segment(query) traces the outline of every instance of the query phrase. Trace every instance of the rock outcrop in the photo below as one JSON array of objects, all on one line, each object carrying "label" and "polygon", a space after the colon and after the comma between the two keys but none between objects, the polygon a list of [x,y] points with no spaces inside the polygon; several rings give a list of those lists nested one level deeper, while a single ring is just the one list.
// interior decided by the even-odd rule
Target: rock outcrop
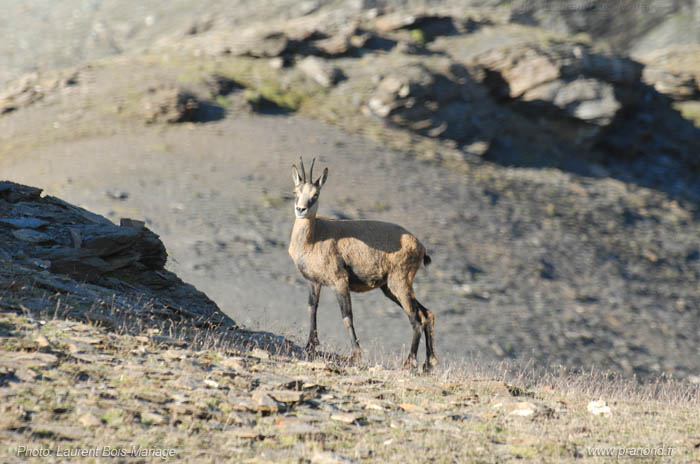
[{"label": "rock outcrop", "polygon": [[571,141],[578,145],[582,144],[587,148],[600,137],[602,129],[607,127],[641,98],[643,93],[640,83],[643,66],[633,60],[593,52],[588,46],[572,43],[554,43],[550,44],[527,44],[491,50],[477,56],[469,63],[470,67],[496,99],[514,101],[520,111],[543,120],[552,119],[558,121],[564,118],[579,126],[571,133]]},{"label": "rock outcrop", "polygon": [[179,122],[196,121],[198,118],[198,113],[200,105],[196,96],[185,90],[176,88],[165,88],[161,89],[152,89],[144,99],[143,104],[143,115],[147,123],[161,122],[174,123]]},{"label": "rock outcrop", "polygon": [[79,72],[61,73],[51,73],[48,75],[42,75],[37,72],[32,72],[21,76],[3,88],[0,88],[0,115],[11,112],[34,103],[41,100],[47,95],[58,90],[62,90],[77,85],[79,78]]},{"label": "rock outcrop", "polygon": [[[236,323],[220,311],[214,302],[164,268],[167,258],[166,248],[157,235],[146,227],[144,222],[130,219],[122,219],[119,227],[105,218],[52,196],[41,196],[41,189],[4,181],[0,185],[0,268],[7,281],[0,277],[0,288],[13,288],[17,285],[28,285],[32,288],[66,294],[63,304],[65,311],[80,319],[100,320],[108,325],[116,326],[119,318],[190,320],[197,325],[234,327]],[[46,302],[29,290],[17,298],[0,298],[0,307],[41,310]]]},{"label": "rock outcrop", "polygon": [[489,142],[495,133],[499,118],[495,104],[484,89],[476,84],[463,67],[456,65],[449,66],[441,73],[420,64],[412,64],[400,68],[381,78],[373,94],[368,101],[367,108],[374,115],[423,135],[451,139],[463,144],[472,144],[479,141]]}]

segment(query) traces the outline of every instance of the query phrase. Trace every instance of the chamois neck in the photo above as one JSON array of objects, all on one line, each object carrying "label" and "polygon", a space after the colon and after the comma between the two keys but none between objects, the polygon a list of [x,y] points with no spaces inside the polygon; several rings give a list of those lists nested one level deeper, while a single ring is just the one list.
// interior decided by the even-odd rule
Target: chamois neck
[{"label": "chamois neck", "polygon": [[300,218],[296,216],[293,229],[293,235],[297,244],[301,246],[310,245],[314,242],[314,233],[316,222],[316,216],[311,217]]}]

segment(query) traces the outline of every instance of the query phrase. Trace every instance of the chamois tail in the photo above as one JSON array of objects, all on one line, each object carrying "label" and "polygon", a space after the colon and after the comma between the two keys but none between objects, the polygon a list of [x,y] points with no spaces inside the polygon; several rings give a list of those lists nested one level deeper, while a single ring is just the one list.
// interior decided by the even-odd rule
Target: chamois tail
[{"label": "chamois tail", "polygon": [[426,254],[425,254],[423,258],[423,263],[426,268],[431,264],[432,260],[430,256]]}]

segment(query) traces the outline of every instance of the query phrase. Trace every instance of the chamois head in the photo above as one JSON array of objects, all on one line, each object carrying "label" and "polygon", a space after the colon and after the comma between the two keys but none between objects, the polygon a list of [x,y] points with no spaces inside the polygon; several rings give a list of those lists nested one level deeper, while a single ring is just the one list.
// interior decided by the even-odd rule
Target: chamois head
[{"label": "chamois head", "polygon": [[313,168],[315,161],[315,157],[312,161],[308,179],[304,168],[303,159],[300,158],[301,175],[295,165],[292,166],[295,189],[295,215],[300,218],[315,217],[318,206],[318,198],[322,187],[326,181],[328,174],[328,168],[324,169],[322,176],[313,182]]}]

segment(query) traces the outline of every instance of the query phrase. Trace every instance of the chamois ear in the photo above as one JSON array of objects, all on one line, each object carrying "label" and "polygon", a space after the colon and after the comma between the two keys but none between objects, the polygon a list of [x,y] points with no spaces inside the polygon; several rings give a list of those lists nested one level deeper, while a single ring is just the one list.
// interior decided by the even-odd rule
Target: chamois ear
[{"label": "chamois ear", "polygon": [[293,175],[293,179],[295,187],[297,187],[302,183],[302,179],[296,166],[292,164]]},{"label": "chamois ear", "polygon": [[316,185],[318,185],[318,187],[322,187],[325,183],[327,179],[328,175],[328,168],[324,168],[324,170],[322,176],[316,181]]}]

